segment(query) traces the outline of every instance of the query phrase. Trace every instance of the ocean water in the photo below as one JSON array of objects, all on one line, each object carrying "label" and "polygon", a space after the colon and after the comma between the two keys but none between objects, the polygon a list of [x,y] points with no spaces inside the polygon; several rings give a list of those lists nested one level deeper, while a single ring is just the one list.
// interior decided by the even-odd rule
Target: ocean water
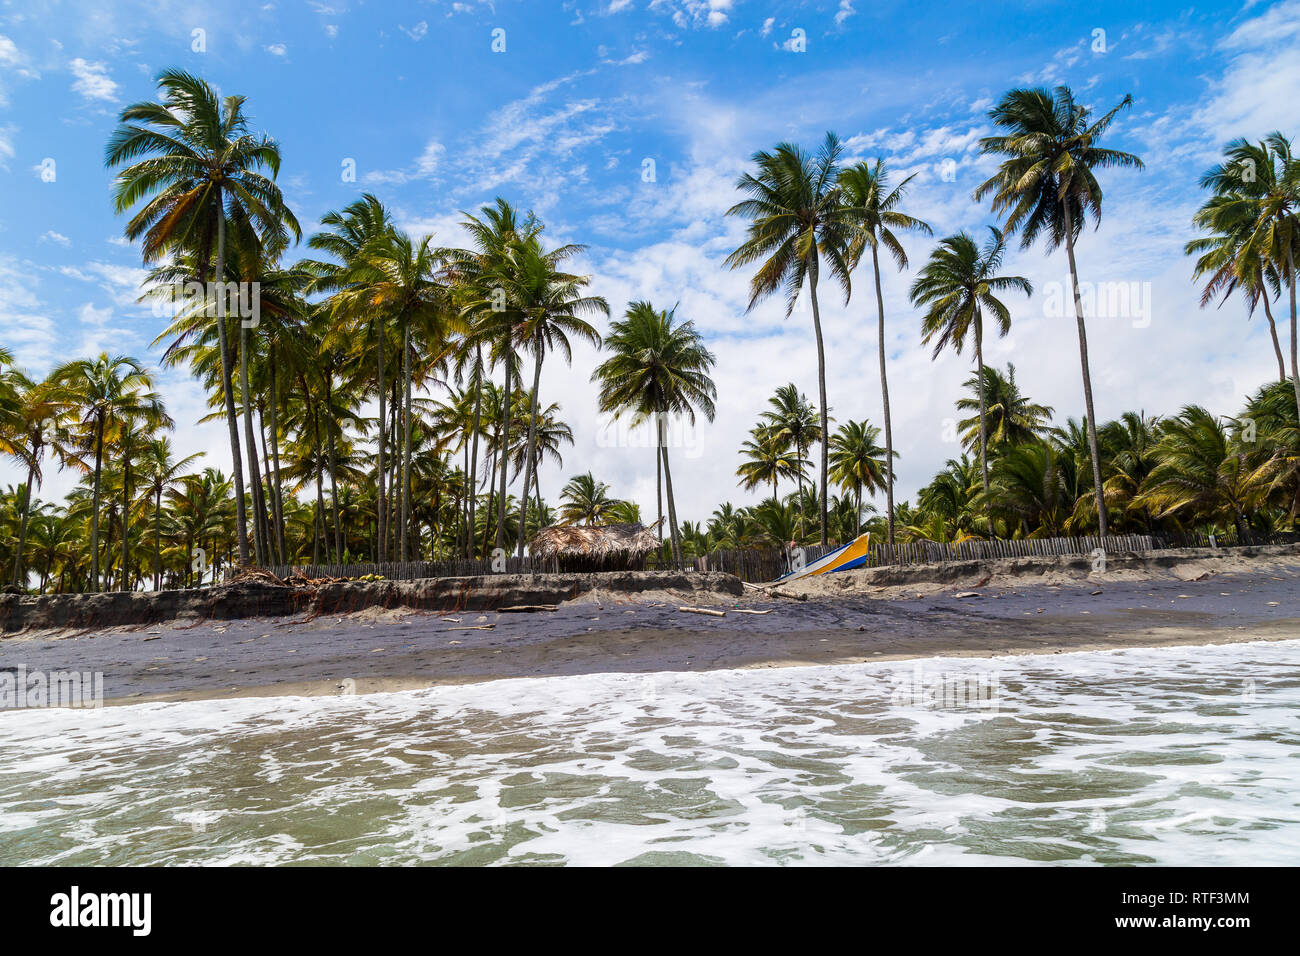
[{"label": "ocean water", "polygon": [[993,659],[954,659],[764,670],[543,678],[340,698],[275,698],[0,713],[0,864],[861,864],[1300,864],[1300,641]]}]

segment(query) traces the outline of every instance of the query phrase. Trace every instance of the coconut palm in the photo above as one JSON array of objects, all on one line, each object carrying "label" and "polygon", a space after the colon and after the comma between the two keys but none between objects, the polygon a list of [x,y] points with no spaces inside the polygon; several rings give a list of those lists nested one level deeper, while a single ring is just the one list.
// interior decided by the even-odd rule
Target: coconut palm
[{"label": "coconut palm", "polygon": [[955,402],[958,412],[977,412],[970,417],[957,421],[962,447],[968,450],[978,449],[981,423],[978,413],[980,402],[978,393],[982,392],[985,404],[987,447],[995,454],[1006,446],[1035,442],[1048,434],[1053,408],[1033,402],[1021,390],[1015,379],[1015,364],[1009,364],[1005,375],[994,366],[984,366],[980,375],[969,378],[962,384],[974,397],[963,396]]},{"label": "coconut palm", "polygon": [[915,306],[928,308],[922,318],[922,344],[934,342],[933,359],[948,345],[959,355],[969,334],[974,344],[979,411],[979,455],[983,490],[988,490],[987,425],[983,353],[983,319],[985,311],[994,319],[999,335],[1005,337],[1010,331],[1011,313],[995,294],[1005,289],[1018,290],[1030,296],[1033,288],[1025,277],[998,275],[1006,243],[1004,234],[995,227],[990,227],[990,236],[982,248],[964,231],[941,240],[911,286],[910,299]]},{"label": "coconut palm", "polygon": [[855,500],[855,513],[858,517],[855,526],[855,536],[861,533],[862,494],[864,490],[872,494],[885,487],[887,481],[886,450],[877,444],[881,429],[864,421],[849,421],[842,425],[831,438],[830,447],[831,479],[843,489],[853,491]]},{"label": "coconut palm", "polygon": [[[760,263],[750,283],[750,296],[747,312],[776,291],[784,292],[788,319],[805,285],[808,289],[817,350],[821,436],[829,435],[824,344],[817,290],[823,267],[849,296],[848,226],[841,200],[839,157],[844,149],[836,136],[829,132],[815,155],[810,155],[794,144],[783,142],[772,151],[757,151],[751,159],[757,167],[756,174],[743,173],[736,186],[747,197],[727,211],[750,221],[744,242],[726,258],[726,264],[733,269]],[[820,485],[820,541],[827,544],[827,516],[825,508],[828,474],[827,442],[821,442]]]},{"label": "coconut palm", "polygon": [[143,477],[146,483],[143,492],[153,500],[153,548],[154,590],[162,588],[162,522],[164,494],[180,486],[186,476],[186,469],[204,455],[201,451],[178,460],[174,456],[170,440],[166,435],[148,440],[142,460]]},{"label": "coconut palm", "polygon": [[656,431],[656,456],[662,463],[668,502],[670,532],[674,561],[681,562],[681,551],[668,451],[664,438],[667,416],[684,416],[693,427],[697,409],[711,422],[715,414],[716,388],[709,374],[715,362],[692,321],[677,322],[675,310],[656,310],[647,300],[630,303],[623,319],[612,323],[603,347],[613,354],[594,370],[592,379],[599,384],[598,410],[618,416],[629,413],[633,427],[651,421]]},{"label": "coconut palm", "polygon": [[1222,420],[1202,407],[1189,404],[1178,415],[1163,422],[1162,436],[1156,451],[1158,463],[1148,477],[1138,501],[1153,507],[1157,517],[1189,521],[1232,522],[1243,544],[1250,539],[1245,514],[1251,491],[1251,473],[1245,451],[1233,442]]},{"label": "coconut palm", "polygon": [[566,524],[577,524],[594,525],[606,523],[610,518],[610,512],[618,502],[609,496],[609,485],[597,480],[590,472],[572,477],[561,491],[560,519]]},{"label": "coconut palm", "polygon": [[741,452],[744,459],[735,473],[742,479],[739,483],[744,490],[749,491],[766,484],[771,484],[773,497],[777,495],[779,479],[799,476],[802,481],[802,463],[791,452],[793,446],[788,433],[769,423],[760,423],[750,430],[750,439],[742,443]]},{"label": "coconut palm", "polygon": [[[161,400],[154,391],[151,378],[137,360],[126,356],[111,357],[105,352],[97,358],[75,360],[57,367],[50,375],[54,400],[69,409],[70,415],[75,417],[77,432],[74,440],[82,450],[93,455],[92,494],[90,509],[91,529],[91,590],[98,590],[100,577],[99,529],[101,486],[105,447],[140,422],[150,428],[171,427],[171,421],[164,411]],[[124,513],[124,538],[126,517]]]},{"label": "coconut palm", "polygon": [[[163,70],[156,79],[161,101],[142,101],[124,108],[106,149],[106,166],[123,166],[112,185],[115,210],[120,215],[143,203],[123,230],[129,240],[142,239],[142,258],[148,264],[175,250],[197,253],[198,281],[206,285],[212,275],[225,282],[227,220],[237,216],[249,222],[267,245],[282,247],[289,234],[300,238],[300,228],[274,180],[280,168],[280,147],[271,137],[250,135],[242,95],[219,98],[209,83],[186,71]],[[232,362],[226,327],[226,296],[216,294],[216,312],[220,349],[222,390],[224,394],[236,492],[236,526],[240,564],[248,564],[249,554],[243,487],[243,468],[232,378]]]},{"label": "coconut palm", "polygon": [[761,413],[760,417],[774,432],[775,437],[786,440],[795,454],[793,471],[797,481],[801,512],[799,528],[800,539],[804,536],[802,501],[806,456],[812,445],[821,441],[821,432],[818,412],[792,382],[778,388],[768,402],[769,408]]},{"label": "coconut palm", "polygon": [[1201,177],[1201,185],[1214,192],[1214,197],[1196,213],[1195,222],[1215,234],[1231,237],[1232,273],[1244,276],[1256,295],[1268,296],[1266,282],[1270,275],[1287,285],[1291,316],[1290,357],[1293,388],[1300,405],[1300,368],[1297,363],[1297,319],[1296,262],[1300,245],[1300,157],[1294,156],[1289,139],[1277,131],[1257,145],[1240,138],[1227,145],[1224,161]]},{"label": "coconut palm", "polygon": [[898,209],[913,175],[909,176],[891,190],[886,165],[879,157],[873,164],[862,162],[844,169],[839,178],[843,201],[851,227],[851,237],[848,253],[850,267],[855,270],[870,248],[876,294],[878,324],[877,337],[885,438],[886,460],[891,466],[885,471],[889,545],[894,543],[893,449],[892,424],[887,377],[885,317],[879,253],[882,244],[900,270],[908,268],[908,258],[896,233],[912,231],[929,236],[932,232],[930,225]]},{"label": "coconut palm", "polygon": [[981,139],[982,154],[1005,156],[996,173],[975,190],[976,201],[991,194],[993,212],[1004,217],[1003,229],[1009,234],[1020,232],[1023,247],[1028,249],[1039,236],[1045,236],[1049,252],[1065,244],[1070,273],[1079,344],[1099,533],[1104,538],[1107,533],[1107,518],[1097,441],[1086,332],[1075,255],[1075,243],[1089,217],[1099,227],[1103,195],[1094,171],[1114,167],[1142,169],[1144,163],[1135,155],[1096,145],[1120,111],[1132,105],[1131,95],[1096,120],[1090,109],[1077,103],[1069,87],[1059,85],[1053,93],[1041,88],[1009,90],[989,114],[995,125],[1006,133]]}]

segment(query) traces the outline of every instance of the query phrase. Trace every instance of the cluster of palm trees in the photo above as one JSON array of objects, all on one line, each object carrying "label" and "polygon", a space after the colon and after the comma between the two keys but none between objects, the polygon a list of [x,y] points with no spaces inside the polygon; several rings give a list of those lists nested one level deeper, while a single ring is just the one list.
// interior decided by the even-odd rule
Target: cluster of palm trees
[{"label": "cluster of palm trees", "polygon": [[[1261,389],[1237,418],[1219,419],[1195,405],[1168,419],[1129,412],[1112,422],[1096,423],[1074,247],[1086,223],[1101,221],[1100,169],[1142,166],[1138,157],[1098,145],[1129,98],[1097,118],[1065,88],[1012,90],[989,113],[997,132],[980,143],[1001,165],[975,192],[999,221],[982,241],[963,230],[938,241],[909,288],[924,345],[974,352],[974,373],[959,404],[962,453],[921,490],[916,506],[894,500],[895,447],[888,393],[882,260],[908,268],[902,237],[932,230],[904,208],[911,176],[895,184],[883,160],[843,165],[843,147],[832,133],[812,155],[789,142],[755,154],[730,214],[748,220],[746,237],[726,263],[753,270],[749,307],[780,291],[789,316],[806,288],[819,358],[816,401],[792,383],[777,388],[741,450],[740,486],[771,494],[751,509],[722,504],[707,523],[678,522],[666,423],[715,417],[714,359],[694,323],[645,301],[631,303],[603,337],[592,323],[612,310],[570,265],[583,246],[548,244],[542,221],[501,199],[463,217],[468,249],[405,234],[381,200],[368,194],[322,218],[297,262],[285,255],[305,234],[276,183],[282,156],[273,138],[249,133],[242,96],[219,98],[205,81],[183,71],[160,73],[158,99],[127,106],[106,150],[116,207],[150,270],[141,297],[169,306],[162,365],[189,368],[207,389],[210,419],[225,421],[230,445],[229,473],[176,457],[167,432],[173,425],[157,392],[157,375],[127,355],[75,360],[34,381],[0,349],[0,451],[25,468],[27,481],[0,494],[0,562],[10,586],[81,590],[199,585],[230,565],[481,558],[499,549],[521,555],[536,529],[555,522],[641,521],[640,511],[589,472],[570,479],[554,512],[542,498],[537,470],[575,440],[558,406],[541,395],[542,367],[583,342],[605,350],[594,373],[600,411],[655,431],[656,509],[667,559],[683,561],[704,548],[843,541],[869,527],[887,541],[1229,527],[1240,533],[1292,527],[1300,504],[1295,262],[1300,238],[1300,165],[1281,133],[1258,143],[1237,140],[1201,182],[1211,195],[1194,219],[1204,235],[1188,244],[1207,303],[1239,291],[1251,312],[1261,304],[1273,332],[1280,381]],[[984,363],[985,321],[1002,336],[1011,328],[1008,294],[1034,294],[1027,279],[1001,272],[1007,244],[1017,235],[1022,246],[1065,247],[1073,289],[1086,415],[1059,426],[1003,372]],[[882,420],[831,423],[818,283],[827,274],[850,302],[854,278],[868,260],[875,296]],[[62,507],[35,498],[49,461],[82,478]],[[1291,316],[1289,377],[1272,309],[1285,295]],[[252,318],[220,291],[251,289],[259,306]],[[883,492],[883,513],[863,500]]]}]

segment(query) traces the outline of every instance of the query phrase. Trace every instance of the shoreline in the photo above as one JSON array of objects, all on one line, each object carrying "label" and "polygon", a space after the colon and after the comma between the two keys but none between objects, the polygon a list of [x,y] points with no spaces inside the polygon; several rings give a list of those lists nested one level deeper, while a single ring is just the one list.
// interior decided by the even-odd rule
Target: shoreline
[{"label": "shoreline", "polygon": [[[117,627],[91,631],[30,632],[0,640],[0,670],[102,672],[104,700],[111,705],[239,697],[322,696],[382,692],[507,679],[606,673],[639,674],[826,665],[946,657],[990,658],[1146,647],[1202,645],[1300,638],[1300,554],[1247,558],[1228,556],[1187,561],[1164,568],[1081,574],[1052,566],[960,580],[883,583],[855,572],[816,581],[796,600],[669,588],[631,593],[594,588],[545,612],[439,611],[380,606],[307,618],[246,618]],[[681,613],[679,606],[699,604],[726,616]]]}]

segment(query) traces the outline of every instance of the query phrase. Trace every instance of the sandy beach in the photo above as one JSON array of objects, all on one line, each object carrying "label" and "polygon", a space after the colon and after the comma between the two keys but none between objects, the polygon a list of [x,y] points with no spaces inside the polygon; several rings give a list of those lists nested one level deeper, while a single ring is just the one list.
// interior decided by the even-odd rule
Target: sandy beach
[{"label": "sandy beach", "polygon": [[1135,647],[1283,640],[1300,636],[1300,556],[1248,561],[1229,558],[1179,566],[1169,571],[1085,576],[1040,574],[1031,582],[995,576],[978,589],[962,583],[859,588],[848,575],[807,588],[806,600],[774,599],[753,591],[738,599],[716,595],[709,608],[728,612],[722,617],[682,613],[672,592],[625,596],[595,592],[542,613],[465,612],[436,614],[412,610],[375,608],[312,620],[255,618],[8,637],[0,645],[0,669],[103,671],[105,699],[111,703],[252,696],[337,695],[536,676],[783,667],[939,656],[991,657]]}]

